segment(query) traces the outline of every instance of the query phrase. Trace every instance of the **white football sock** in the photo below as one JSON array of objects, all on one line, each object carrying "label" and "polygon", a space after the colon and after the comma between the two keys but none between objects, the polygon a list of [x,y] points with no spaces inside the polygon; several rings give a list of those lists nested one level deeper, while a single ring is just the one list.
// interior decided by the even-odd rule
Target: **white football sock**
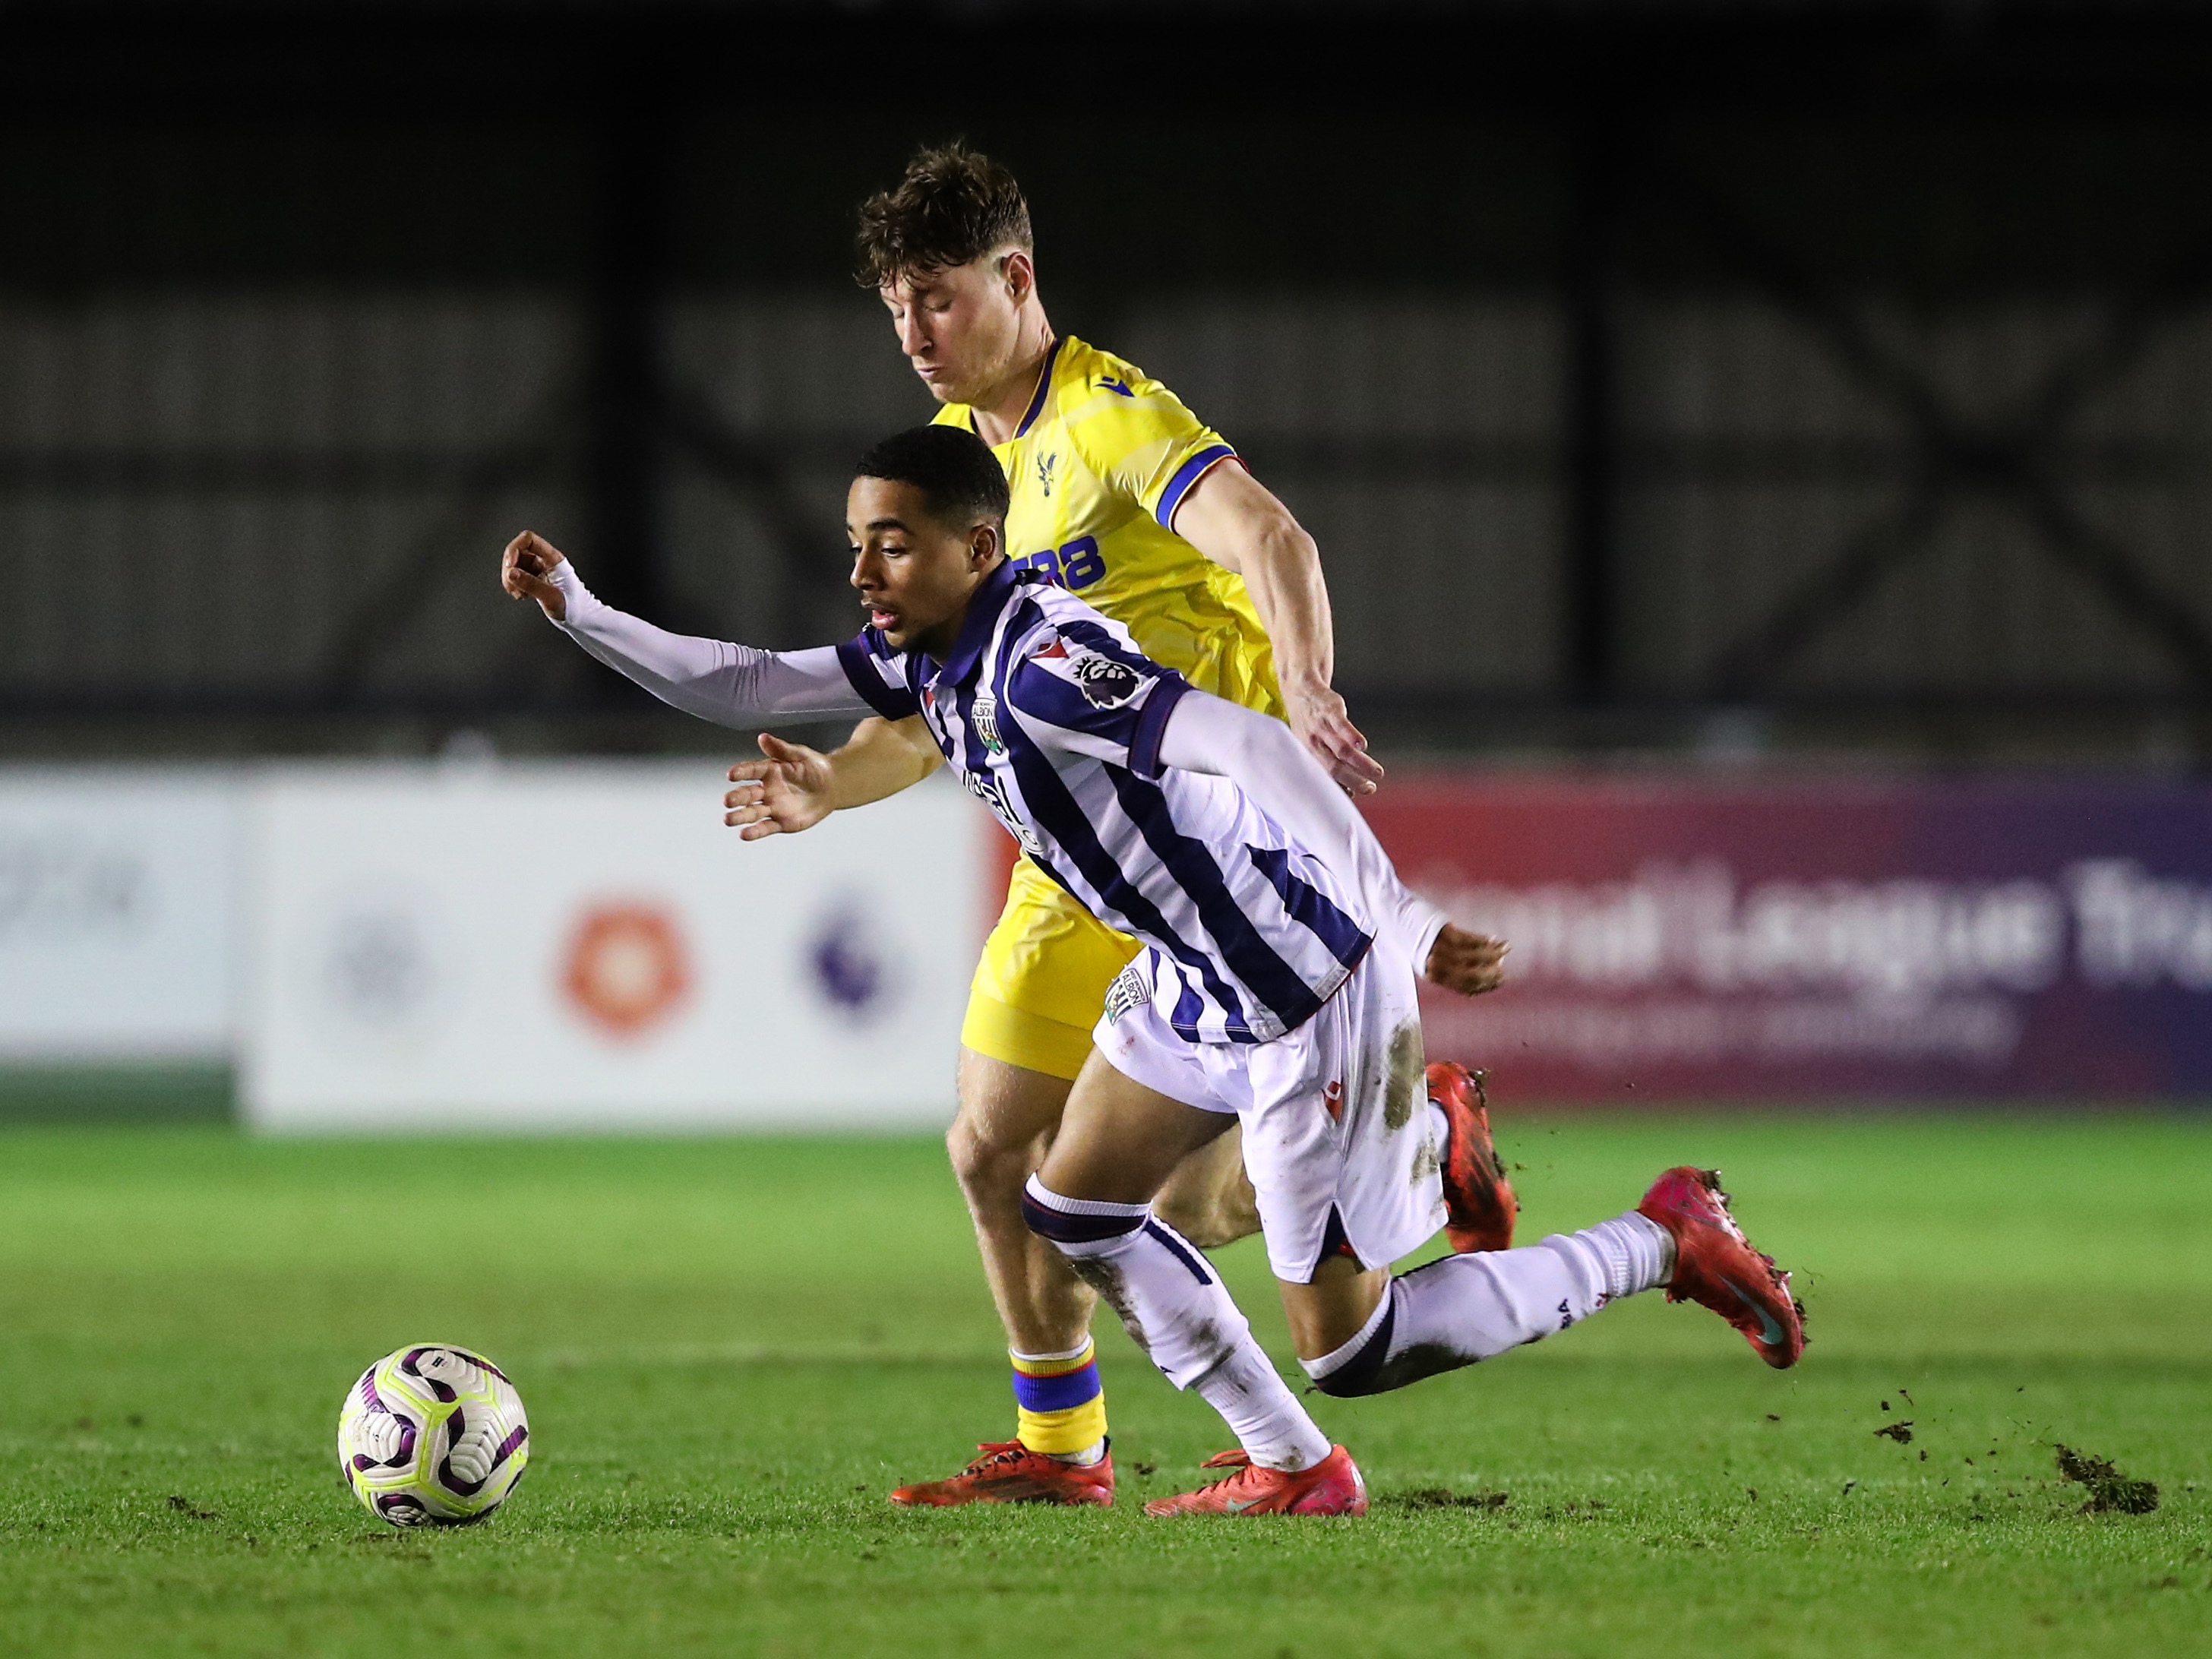
[{"label": "white football sock", "polygon": [[1571,1326],[1609,1301],[1657,1285],[1669,1264],[1665,1230],[1632,1212],[1573,1235],[1553,1235],[1532,1247],[1445,1256],[1394,1279],[1365,1328],[1344,1346],[1304,1366],[1326,1393],[1349,1395],[1383,1392],[1432,1375],[1477,1362]]},{"label": "white football sock", "polygon": [[1272,1468],[1298,1469],[1327,1457],[1331,1445],[1250,1335],[1247,1321],[1197,1249],[1144,1206],[1070,1200],[1050,1192],[1033,1176],[1024,1193],[1024,1212],[1033,1230],[1055,1243],[1075,1271],[1115,1308],[1128,1333],[1177,1389],[1194,1389],[1221,1413],[1255,1463]]},{"label": "white football sock", "polygon": [[1426,1103],[1431,1123],[1432,1143],[1441,1154],[1449,1145],[1449,1139],[1450,1122],[1449,1115],[1443,1105],[1431,1097]]},{"label": "white football sock", "polygon": [[1314,1422],[1257,1343],[1248,1334],[1230,1356],[1194,1383],[1193,1389],[1220,1413],[1255,1464],[1292,1472],[1314,1466],[1328,1456],[1332,1443]]}]

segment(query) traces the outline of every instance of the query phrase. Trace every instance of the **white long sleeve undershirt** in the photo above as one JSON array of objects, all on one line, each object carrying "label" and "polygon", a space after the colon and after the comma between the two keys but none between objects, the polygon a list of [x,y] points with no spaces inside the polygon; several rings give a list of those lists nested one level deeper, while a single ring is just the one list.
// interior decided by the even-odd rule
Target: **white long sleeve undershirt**
[{"label": "white long sleeve undershirt", "polygon": [[677,708],[721,726],[749,727],[786,721],[864,718],[875,712],[854,690],[833,646],[779,653],[723,641],[673,634],[599,601],[565,559],[550,576],[564,597],[567,617],[556,624],[591,654]]},{"label": "white long sleeve undershirt", "polygon": [[[1164,764],[1231,779],[1260,807],[1367,898],[1377,926],[1395,926],[1419,972],[1447,917],[1405,887],[1365,820],[1284,722],[1195,689],[1181,697],[1163,732],[1160,757]],[[673,634],[602,603],[565,560],[550,574],[566,600],[566,617],[557,624],[588,653],[674,707],[721,726],[747,727],[787,720],[864,719],[875,712],[852,686],[833,646],[778,653],[728,641]]]},{"label": "white long sleeve undershirt", "polygon": [[1435,941],[1448,919],[1443,911],[1406,888],[1366,821],[1302,741],[1280,720],[1194,689],[1180,697],[1162,733],[1158,758],[1166,766],[1227,778],[1332,871],[1352,884],[1368,902],[1376,927],[1394,927],[1418,973],[1424,971]]}]

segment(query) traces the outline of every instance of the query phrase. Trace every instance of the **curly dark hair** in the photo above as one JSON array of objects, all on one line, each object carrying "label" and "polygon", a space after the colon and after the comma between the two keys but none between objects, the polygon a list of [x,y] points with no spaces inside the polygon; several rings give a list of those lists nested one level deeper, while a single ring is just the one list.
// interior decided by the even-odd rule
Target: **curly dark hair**
[{"label": "curly dark hair", "polygon": [[855,462],[854,475],[908,483],[921,490],[928,512],[941,523],[962,529],[978,522],[1002,524],[1010,507],[1010,491],[1005,471],[987,443],[963,427],[933,424],[901,431],[876,443]]},{"label": "curly dark hair", "polygon": [[922,149],[911,159],[896,189],[872,195],[860,208],[856,280],[863,288],[876,289],[895,281],[962,265],[1009,244],[1033,252],[1033,238],[1028,205],[1018,183],[1006,168],[957,139],[939,147]]}]

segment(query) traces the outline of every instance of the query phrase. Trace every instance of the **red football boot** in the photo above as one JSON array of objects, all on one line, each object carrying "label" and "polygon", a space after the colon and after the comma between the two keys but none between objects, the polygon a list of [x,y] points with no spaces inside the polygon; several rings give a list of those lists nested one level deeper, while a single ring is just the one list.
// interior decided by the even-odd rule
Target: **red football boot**
[{"label": "red football boot", "polygon": [[1081,1467],[1028,1449],[1018,1440],[1005,1443],[986,1443],[978,1446],[980,1455],[960,1474],[945,1480],[901,1487],[889,1494],[889,1502],[900,1506],[951,1506],[975,1503],[1111,1506],[1115,1480],[1109,1450],[1095,1464]]},{"label": "red football boot", "polygon": [[1488,1122],[1483,1071],[1471,1072],[1455,1062],[1443,1061],[1426,1067],[1428,1097],[1443,1109],[1449,1127],[1445,1145],[1441,1150],[1441,1177],[1447,1212],[1445,1236],[1455,1253],[1510,1249],[1518,1201],[1494,1149]]},{"label": "red football boot", "polygon": [[1790,1275],[1751,1246],[1729,1212],[1718,1171],[1680,1165],[1662,1174],[1638,1206],[1638,1212],[1666,1229],[1674,1240],[1677,1258],[1666,1293],[1668,1302],[1693,1301],[1719,1314],[1744,1335],[1764,1362],[1779,1370],[1796,1364],[1804,1349],[1803,1309],[1789,1293]]},{"label": "red football boot", "polygon": [[1235,1473],[1194,1491],[1146,1503],[1143,1513],[1154,1518],[1192,1515],[1273,1515],[1363,1516],[1368,1508],[1364,1480],[1345,1448],[1334,1445],[1328,1457],[1309,1469],[1295,1472],[1279,1471],[1253,1465],[1244,1450],[1231,1450],[1208,1459],[1203,1468],[1234,1468]]}]

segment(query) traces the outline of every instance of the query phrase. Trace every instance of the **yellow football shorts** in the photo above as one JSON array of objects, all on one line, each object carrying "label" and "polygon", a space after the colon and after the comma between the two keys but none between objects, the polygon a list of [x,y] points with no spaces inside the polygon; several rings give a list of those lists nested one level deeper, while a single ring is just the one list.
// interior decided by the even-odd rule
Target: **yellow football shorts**
[{"label": "yellow football shorts", "polygon": [[988,937],[974,977],[962,1032],[963,1044],[978,1054],[1072,1081],[1086,1059],[1111,981],[1142,947],[1137,940],[1104,927],[1026,858],[1015,862],[1005,908]]}]

